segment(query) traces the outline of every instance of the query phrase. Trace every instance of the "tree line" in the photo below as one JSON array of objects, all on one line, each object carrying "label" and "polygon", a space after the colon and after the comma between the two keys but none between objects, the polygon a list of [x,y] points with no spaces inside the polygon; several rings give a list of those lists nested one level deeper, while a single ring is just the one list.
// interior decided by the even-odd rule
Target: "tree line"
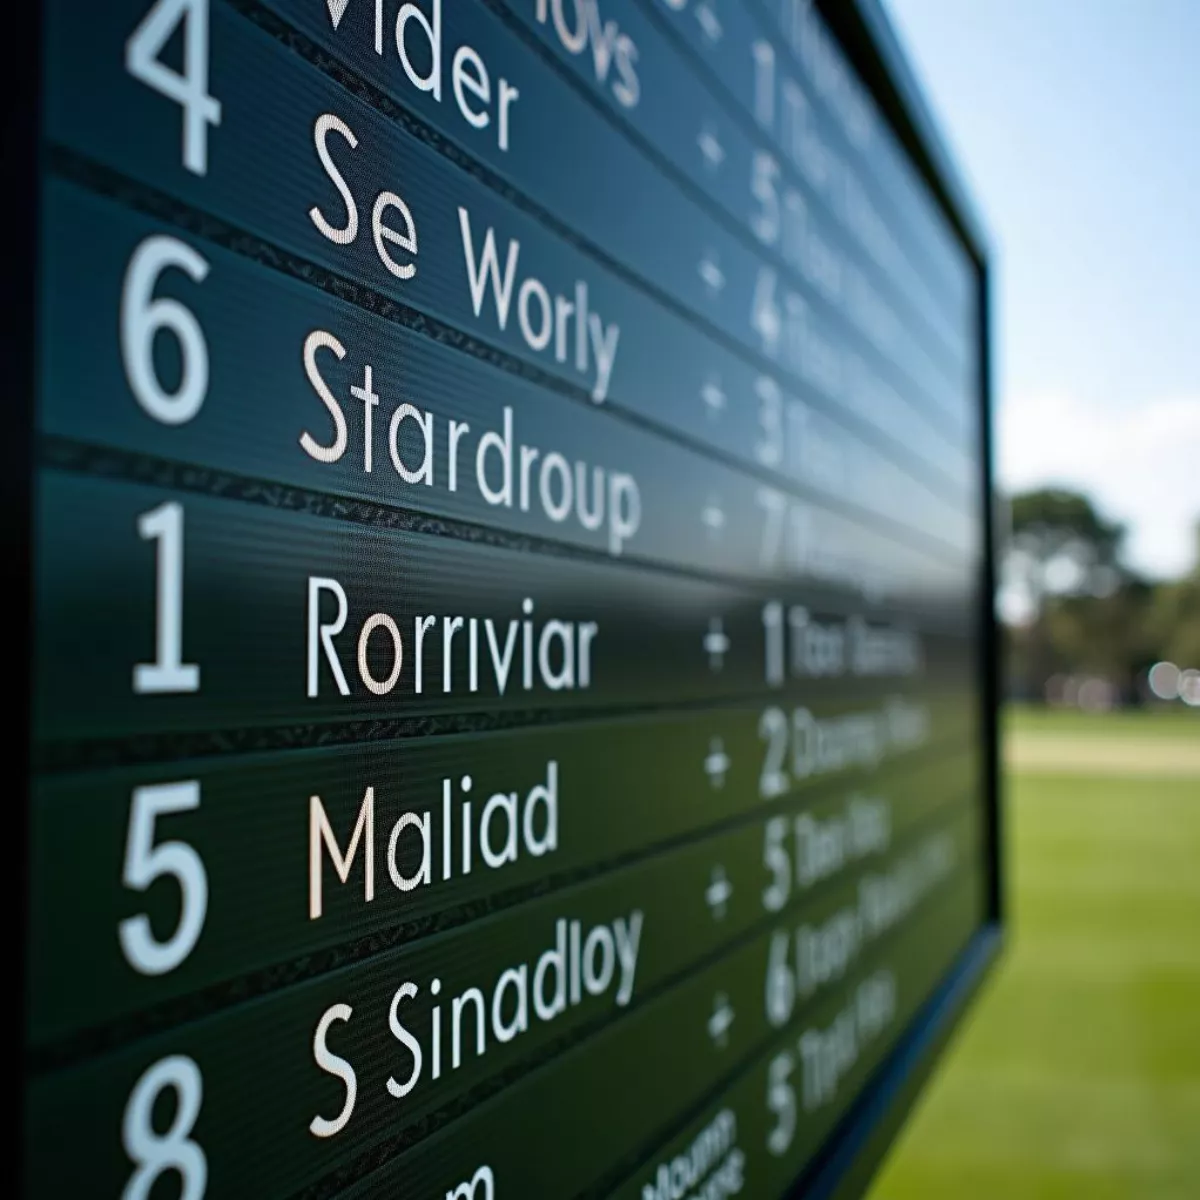
[{"label": "tree line", "polygon": [[1044,488],[1013,496],[1010,505],[1010,529],[1001,565],[1002,611],[1005,617],[1007,691],[1014,697],[1044,699],[1054,680],[1069,676],[1085,676],[1106,681],[1116,699],[1129,704],[1147,698],[1146,674],[1156,662],[1169,661],[1184,669],[1200,669],[1200,522],[1196,529],[1196,552],[1192,568],[1180,579],[1165,582],[1151,581],[1131,569],[1124,556],[1125,527],[1102,516],[1087,496],[1069,490]]}]

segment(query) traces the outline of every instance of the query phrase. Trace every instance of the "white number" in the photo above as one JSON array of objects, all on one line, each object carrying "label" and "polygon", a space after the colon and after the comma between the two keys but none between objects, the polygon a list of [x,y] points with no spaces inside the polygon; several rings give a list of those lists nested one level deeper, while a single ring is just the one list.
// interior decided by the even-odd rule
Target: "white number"
[{"label": "white number", "polygon": [[794,776],[798,779],[805,779],[813,773],[815,766],[812,739],[813,720],[810,711],[806,708],[800,707],[793,710],[791,716],[791,768]]},{"label": "white number", "polygon": [[135,664],[133,672],[134,693],[182,693],[199,691],[200,671],[198,664],[182,664],[183,572],[183,508],[178,502],[168,502],[138,517],[138,533],[143,540],[158,542],[156,578],[156,662]]},{"label": "white number", "polygon": [[777,489],[761,486],[756,491],[756,500],[763,513],[762,537],[760,544],[760,565],[769,570],[784,569],[790,573],[801,573],[812,569],[814,539],[812,510],[804,503],[791,499]]},{"label": "white number", "polygon": [[760,795],[767,800],[786,794],[790,787],[790,781],[783,768],[788,746],[788,722],[785,713],[780,708],[772,707],[764,711],[759,723],[759,737],[768,743],[763,766],[760,776]]},{"label": "white number", "polygon": [[786,361],[794,367],[803,369],[807,355],[807,340],[808,306],[802,297],[794,291],[786,290],[783,297],[784,309],[784,330],[786,341],[783,348]]},{"label": "white number", "polygon": [[[208,93],[209,73],[209,0],[159,0],[126,42],[125,65],[131,75],[155,91],[180,105],[184,111],[182,145],[183,162],[188,171],[201,176],[207,173],[208,145],[208,126],[220,126],[222,113],[222,104]],[[183,25],[183,72],[178,72],[162,63],[158,57]]]},{"label": "white number", "polygon": [[769,43],[760,39],[751,44],[755,68],[755,96],[754,105],[755,115],[759,123],[768,129],[774,124],[775,74],[775,54],[773,46]]},{"label": "white number", "polygon": [[[147,238],[139,245],[130,262],[123,285],[120,318],[120,334],[122,357],[130,387],[139,404],[150,416],[167,425],[182,425],[195,417],[205,401],[209,379],[208,352],[204,334],[194,314],[176,299],[154,297],[154,290],[162,273],[169,268],[181,269],[197,283],[204,282],[210,266],[200,254],[176,238],[160,235]],[[153,354],[156,335],[165,330],[174,334],[179,344],[182,366],[179,383],[174,393],[165,390],[158,379]]]},{"label": "white number", "polygon": [[757,457],[762,464],[769,467],[778,467],[784,459],[784,447],[783,398],[778,384],[768,376],[758,376],[755,385],[755,390],[760,402],[759,423],[763,436],[756,449]]},{"label": "white number", "polygon": [[783,324],[783,318],[775,297],[777,277],[773,269],[762,267],[758,273],[752,305],[751,316],[751,328],[761,337],[763,352],[773,357],[777,355]]},{"label": "white number", "polygon": [[200,783],[193,781],[134,788],[122,880],[125,887],[142,893],[163,876],[174,876],[181,890],[181,911],[177,928],[165,942],[156,940],[146,913],[127,918],[119,924],[119,940],[128,963],[144,975],[164,975],[182,964],[195,947],[205,923],[208,894],[207,875],[202,861],[195,848],[181,841],[167,841],[155,846],[155,823],[159,816],[196,810],[200,804]]},{"label": "white number", "polygon": [[[787,442],[790,449],[789,458],[789,467],[798,467],[801,477],[814,482],[812,464],[813,454],[809,445],[810,440],[808,434],[810,416],[808,408],[802,401],[794,400],[789,403],[787,411]],[[825,486],[829,486],[827,478]]]},{"label": "white number", "polygon": [[764,648],[765,652],[764,673],[767,684],[771,686],[780,686],[784,681],[786,673],[785,664],[785,641],[783,619],[783,605],[776,600],[764,605],[761,614],[764,631]]},{"label": "white number", "polygon": [[783,208],[784,218],[782,222],[782,253],[784,260],[802,269],[807,277],[812,278],[812,271],[809,265],[806,240],[807,234],[807,208],[803,198],[796,189],[789,187],[784,191]]},{"label": "white number", "polygon": [[[190,1138],[202,1104],[203,1090],[202,1076],[196,1063],[189,1057],[177,1055],[162,1060],[150,1067],[138,1080],[127,1104],[122,1123],[122,1140],[126,1153],[136,1168],[122,1192],[122,1200],[149,1200],[155,1183],[166,1172],[175,1171],[181,1179],[180,1200],[201,1200],[205,1193],[207,1178],[207,1161],[203,1149]],[[169,1087],[177,1093],[173,1121],[165,1133],[160,1134],[153,1128],[152,1115],[156,1098]]]},{"label": "white number", "polygon": [[794,78],[785,77],[781,84],[782,100],[779,139],[790,159],[798,165],[814,190],[823,192],[830,186],[829,173],[828,150],[813,138],[809,132],[810,106],[806,95]]},{"label": "white number", "polygon": [[763,905],[768,912],[777,912],[783,908],[789,898],[791,887],[791,862],[784,844],[788,834],[788,819],[783,817],[775,817],[766,823],[763,854],[763,866],[772,873],[773,878],[762,894]]},{"label": "white number", "polygon": [[796,571],[805,571],[810,568],[814,542],[814,520],[811,509],[805,504],[794,502],[789,513],[789,541],[792,569]]},{"label": "white number", "polygon": [[797,1111],[795,1091],[789,1079],[795,1067],[791,1054],[784,1053],[775,1057],[770,1063],[768,1074],[767,1105],[769,1110],[777,1116],[778,1122],[768,1135],[768,1149],[776,1156],[784,1154],[790,1146],[796,1129]]},{"label": "white number", "polygon": [[753,159],[751,189],[752,195],[761,207],[761,211],[752,215],[751,224],[753,230],[762,242],[768,245],[775,245],[780,235],[780,206],[776,185],[780,167],[771,155],[762,151],[756,151]]},{"label": "white number", "polygon": [[777,932],[772,935],[765,984],[765,1006],[767,1019],[771,1025],[777,1028],[787,1023],[793,1012],[796,994],[795,978],[788,962],[790,939],[788,932]]},{"label": "white number", "polygon": [[784,549],[785,519],[789,510],[788,500],[784,493],[772,488],[761,486],[756,490],[756,499],[763,512],[763,526],[760,547],[760,562],[764,568],[775,569],[780,563]]}]

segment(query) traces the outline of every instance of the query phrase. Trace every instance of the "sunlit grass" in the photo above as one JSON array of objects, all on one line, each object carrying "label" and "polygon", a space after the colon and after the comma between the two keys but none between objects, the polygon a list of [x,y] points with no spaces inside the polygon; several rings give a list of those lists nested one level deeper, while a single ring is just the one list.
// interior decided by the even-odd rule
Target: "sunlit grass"
[{"label": "sunlit grass", "polygon": [[1006,733],[1063,734],[1094,734],[1105,737],[1126,736],[1157,738],[1175,738],[1200,741],[1200,710],[1177,704],[1170,707],[1124,711],[1116,713],[1091,713],[1074,710],[1058,710],[1022,705],[1009,706],[1004,715],[1001,725]]},{"label": "sunlit grass", "polygon": [[1009,725],[1040,736],[1060,732],[1074,749],[1081,734],[1144,738],[1149,774],[1017,774],[1009,781],[1008,830],[1012,938],[1002,962],[876,1184],[871,1200],[990,1200],[1200,1197],[1200,775],[1160,779],[1152,774],[1164,740],[1200,738],[1198,715],[1090,717],[1016,713]]}]

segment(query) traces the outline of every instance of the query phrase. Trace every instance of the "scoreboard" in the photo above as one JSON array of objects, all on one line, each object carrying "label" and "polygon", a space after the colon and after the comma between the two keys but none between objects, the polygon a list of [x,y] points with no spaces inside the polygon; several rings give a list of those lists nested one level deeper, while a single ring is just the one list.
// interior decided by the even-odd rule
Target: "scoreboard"
[{"label": "scoreboard", "polygon": [[19,1119],[9,1132],[19,1194],[34,1197],[726,1200],[859,1194],[997,948],[1001,927],[992,592],[988,272],[985,243],[877,0],[44,0],[26,7],[5,81],[6,550],[18,569],[13,734],[19,784],[9,815],[18,866],[7,883],[20,964]]}]

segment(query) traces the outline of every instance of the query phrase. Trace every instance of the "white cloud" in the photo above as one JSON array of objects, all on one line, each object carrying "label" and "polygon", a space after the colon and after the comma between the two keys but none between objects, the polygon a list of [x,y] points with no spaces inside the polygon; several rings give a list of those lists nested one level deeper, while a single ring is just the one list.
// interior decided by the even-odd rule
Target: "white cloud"
[{"label": "white cloud", "polygon": [[1060,484],[1088,492],[1106,515],[1128,524],[1126,549],[1131,565],[1153,576],[1175,576],[1192,566],[1196,552],[1195,523],[1200,517],[1200,398],[1163,398],[1118,412],[1105,411],[1074,397],[1060,394],[1030,394],[1006,398],[998,417],[999,477],[1009,491],[1047,484]]}]

